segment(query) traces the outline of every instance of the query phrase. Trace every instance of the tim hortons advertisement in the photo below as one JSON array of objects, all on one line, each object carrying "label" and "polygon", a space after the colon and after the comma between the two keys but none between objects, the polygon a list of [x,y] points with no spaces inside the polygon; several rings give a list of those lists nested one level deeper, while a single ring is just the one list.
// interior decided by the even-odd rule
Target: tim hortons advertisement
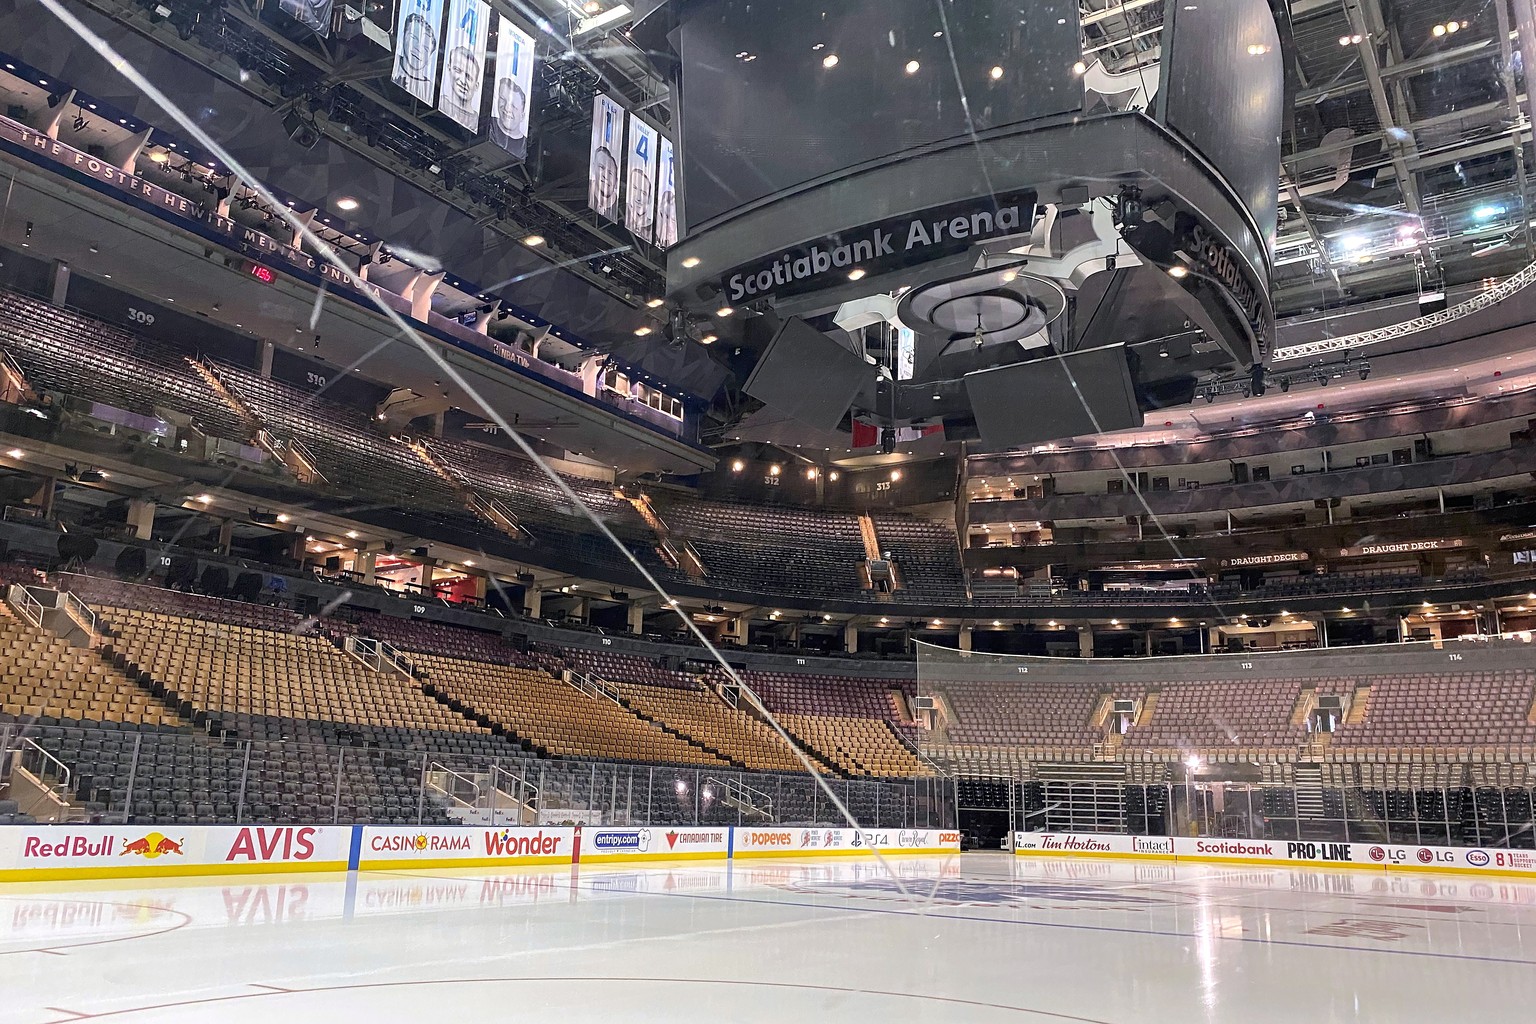
[{"label": "tim hortons advertisement", "polygon": [[885,829],[873,830],[791,827],[739,828],[734,830],[733,858],[746,858],[785,856],[869,856],[875,851],[885,854],[949,853],[959,851],[959,833],[955,831]]},{"label": "tim hortons advertisement", "polygon": [[[1014,837],[1014,849],[1017,854],[1038,855],[1120,855],[1141,853],[1148,856],[1172,855],[1171,841],[1163,838],[1116,835],[1031,832],[1015,832]],[[1150,845],[1143,849],[1137,846],[1138,842]],[[1170,844],[1165,850],[1157,844]]]},{"label": "tim hortons advertisement", "polygon": [[574,855],[576,830],[568,827],[540,827],[536,828],[363,826],[357,867],[364,870],[386,867],[396,868],[427,864],[436,867],[481,867],[505,864],[531,865],[572,863]]},{"label": "tim hortons advertisement", "polygon": [[341,871],[347,868],[352,827],[345,826],[55,826],[13,826],[0,831],[0,879],[15,880],[78,877],[127,877],[291,871]]},{"label": "tim hortons advertisement", "polygon": [[589,827],[581,829],[578,860],[584,864],[614,862],[727,859],[730,848],[729,829],[723,826],[718,828],[667,828],[653,827],[623,828]]}]

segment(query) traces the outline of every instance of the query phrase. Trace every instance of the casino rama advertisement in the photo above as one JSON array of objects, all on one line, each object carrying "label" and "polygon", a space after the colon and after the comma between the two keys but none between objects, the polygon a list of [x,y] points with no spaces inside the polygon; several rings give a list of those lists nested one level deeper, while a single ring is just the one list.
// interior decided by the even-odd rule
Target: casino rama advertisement
[{"label": "casino rama advertisement", "polygon": [[725,860],[730,854],[730,827],[713,828],[679,827],[675,828],[647,827],[626,828],[587,827],[580,829],[579,862],[583,864],[618,862],[689,860]]},{"label": "casino rama advertisement", "polygon": [[958,853],[959,832],[897,829],[872,830],[789,828],[612,827],[260,826],[197,826],[163,825],[109,826],[17,825],[0,828],[0,881],[269,873],[508,867],[713,860],[747,857],[870,856],[875,849],[887,855]]},{"label": "casino rama advertisement", "polygon": [[911,829],[856,830],[852,829],[793,827],[734,828],[733,859],[769,857],[846,856],[868,855],[872,849],[886,855],[958,853],[959,849],[959,833],[954,831]]},{"label": "casino rama advertisement", "polygon": [[1211,837],[1182,838],[1031,832],[1018,832],[1013,835],[1014,851],[1018,857],[1103,857],[1136,860],[1172,860],[1195,863],[1244,864],[1291,866],[1331,866],[1406,872],[1427,871],[1536,876],[1536,850],[1519,850],[1272,839],[1258,840]]},{"label": "casino rama advertisement", "polygon": [[568,827],[519,828],[515,827],[423,827],[403,826],[387,827],[363,826],[357,865],[359,869],[397,868],[426,865],[434,867],[492,867],[503,864],[532,865],[573,863],[576,830]]},{"label": "casino rama advertisement", "polygon": [[95,826],[33,825],[0,827],[0,880],[34,880],[83,877],[142,877],[298,871],[345,871],[353,830],[352,826]]}]

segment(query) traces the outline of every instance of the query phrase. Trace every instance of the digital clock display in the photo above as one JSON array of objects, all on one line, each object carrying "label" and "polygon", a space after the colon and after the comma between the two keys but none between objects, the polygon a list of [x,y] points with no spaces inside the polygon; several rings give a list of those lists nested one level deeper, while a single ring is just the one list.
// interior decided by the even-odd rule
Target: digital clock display
[{"label": "digital clock display", "polygon": [[249,269],[250,275],[268,284],[274,283],[276,279],[276,273],[263,265],[252,263]]}]

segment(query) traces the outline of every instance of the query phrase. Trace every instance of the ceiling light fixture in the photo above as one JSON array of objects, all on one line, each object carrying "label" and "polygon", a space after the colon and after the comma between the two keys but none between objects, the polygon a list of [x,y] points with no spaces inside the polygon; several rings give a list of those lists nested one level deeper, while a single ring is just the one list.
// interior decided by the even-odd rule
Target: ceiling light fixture
[{"label": "ceiling light fixture", "polygon": [[700,265],[701,259],[695,256],[685,257],[681,262],[681,266],[687,269],[692,269]]},{"label": "ceiling light fixture", "polygon": [[360,204],[357,199],[349,196],[344,196],[337,199],[335,204],[338,209],[345,212],[350,212],[359,208]]},{"label": "ceiling light fixture", "polygon": [[828,55],[823,58],[822,63],[823,67],[829,70],[837,66],[839,62],[839,58],[837,54],[833,53]]},{"label": "ceiling light fixture", "polygon": [[915,59],[908,61],[905,66],[905,72],[909,75],[915,74],[920,70],[921,66],[920,62]]},{"label": "ceiling light fixture", "polygon": [[523,238],[523,245],[530,247],[538,247],[544,245],[546,241],[543,235],[532,234]]}]

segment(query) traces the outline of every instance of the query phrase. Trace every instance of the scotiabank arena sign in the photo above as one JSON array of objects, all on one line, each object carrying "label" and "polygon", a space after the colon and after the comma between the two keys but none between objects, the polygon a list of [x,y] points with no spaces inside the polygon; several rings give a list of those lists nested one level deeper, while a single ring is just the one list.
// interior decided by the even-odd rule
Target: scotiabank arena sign
[{"label": "scotiabank arena sign", "polygon": [[58,877],[142,877],[282,871],[337,871],[347,869],[351,826],[86,826],[37,825],[0,828],[0,879],[19,880]]},{"label": "scotiabank arena sign", "polygon": [[363,826],[357,867],[361,869],[429,864],[436,867],[483,867],[501,864],[569,864],[573,861],[576,830],[568,827],[508,828],[480,827],[385,827]]}]

